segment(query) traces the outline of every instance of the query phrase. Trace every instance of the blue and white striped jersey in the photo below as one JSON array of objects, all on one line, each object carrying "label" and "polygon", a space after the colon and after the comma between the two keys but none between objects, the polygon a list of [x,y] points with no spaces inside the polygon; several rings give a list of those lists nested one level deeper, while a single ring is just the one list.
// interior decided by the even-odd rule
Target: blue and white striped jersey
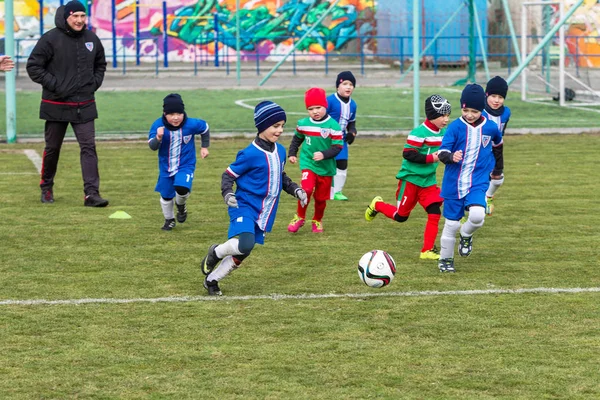
[{"label": "blue and white striped jersey", "polygon": [[463,159],[459,162],[446,165],[442,181],[441,196],[446,199],[460,199],[464,197],[474,188],[487,190],[489,183],[489,175],[496,164],[492,151],[492,146],[502,144],[502,136],[496,123],[484,117],[484,121],[478,126],[474,128],[461,117],[450,123],[443,138],[439,153],[446,152],[453,153],[461,149],[463,153]]},{"label": "blue and white striped jersey", "polygon": [[282,177],[286,160],[286,152],[283,145],[276,143],[275,151],[271,152],[262,149],[253,141],[249,146],[238,152],[236,159],[227,169],[227,173],[235,178],[236,188],[235,196],[238,202],[238,208],[229,207],[228,211],[231,220],[240,217],[252,218],[260,229],[266,232],[270,232],[274,222],[278,206],[279,199],[282,188]]},{"label": "blue and white striped jersey", "polygon": [[[174,131],[170,131],[165,127],[165,131],[158,150],[159,170],[160,176],[167,177],[175,175],[180,169],[187,168],[191,168],[195,170],[196,162],[195,135],[201,135],[209,132],[209,127],[206,121],[201,119],[187,118],[180,128]],[[156,135],[158,128],[164,127],[162,117],[154,122],[150,128],[148,140],[153,139]]]}]

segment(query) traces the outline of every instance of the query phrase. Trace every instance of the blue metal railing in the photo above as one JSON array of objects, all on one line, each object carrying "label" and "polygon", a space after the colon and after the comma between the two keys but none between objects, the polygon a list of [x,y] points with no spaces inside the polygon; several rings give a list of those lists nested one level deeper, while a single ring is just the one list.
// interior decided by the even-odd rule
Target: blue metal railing
[{"label": "blue metal railing", "polygon": [[[359,61],[361,75],[365,74],[365,65],[373,58],[380,62],[399,63],[399,73],[404,73],[407,64],[411,65],[413,53],[404,50],[412,48],[412,36],[353,36],[351,41],[358,50],[354,52],[344,51],[330,52],[325,44],[323,54],[294,51],[289,59],[294,76],[298,73],[297,65],[300,53],[303,58],[322,63],[325,75],[329,74],[331,57],[354,59]],[[158,36],[140,40],[144,42],[152,41],[154,49],[153,54],[139,54],[141,47],[140,42],[129,37],[117,38],[102,38],[103,43],[118,46],[112,51],[106,51],[108,62],[112,62],[113,70],[118,69],[120,62],[124,76],[127,72],[126,63],[132,60],[137,63],[144,58],[147,62],[151,58],[155,65],[155,74],[168,70],[169,66],[168,61],[160,63],[161,58],[167,59],[160,50],[160,43],[168,49],[168,43],[164,43],[164,37]],[[442,36],[438,40],[424,56],[423,63],[437,74],[443,64],[453,64],[459,67],[468,63],[469,51],[449,52],[449,48],[468,49],[468,36]],[[189,66],[194,75],[198,75],[200,66],[218,68],[225,67],[226,74],[230,73],[230,56],[235,50],[219,42],[220,34],[212,37],[215,51],[212,55],[200,49],[208,43],[209,37],[199,36],[192,45],[192,61]],[[488,43],[486,53],[489,61],[500,61],[509,75],[516,64],[516,57],[510,35],[489,35],[484,37],[484,42]],[[580,54],[578,40],[599,40],[600,36],[566,36],[566,40],[574,43],[575,51],[566,55],[574,64],[579,75],[579,61],[581,57],[600,57],[600,54]],[[28,54],[24,54],[34,46],[38,39],[15,39],[16,50],[15,59],[17,77],[19,73],[19,64],[27,60]],[[261,74],[261,64],[269,56],[276,58],[285,54],[261,53],[258,45],[255,52],[244,52],[245,61],[254,62],[257,76]],[[365,44],[374,39],[378,44],[386,42],[387,52],[364,53]],[[506,46],[506,51],[494,51],[489,44],[490,40],[503,41]],[[544,48],[537,56],[544,60],[554,58],[553,53]],[[481,50],[477,48],[476,57],[477,63],[483,60]],[[291,39],[294,44],[299,39],[295,36],[278,38],[281,40]],[[539,41],[543,36],[529,36],[529,40]],[[254,36],[253,42],[260,43],[262,39]],[[425,41],[431,40],[433,36],[424,36]],[[454,47],[449,46],[448,42],[454,42]],[[541,62],[543,69],[547,63]]]}]

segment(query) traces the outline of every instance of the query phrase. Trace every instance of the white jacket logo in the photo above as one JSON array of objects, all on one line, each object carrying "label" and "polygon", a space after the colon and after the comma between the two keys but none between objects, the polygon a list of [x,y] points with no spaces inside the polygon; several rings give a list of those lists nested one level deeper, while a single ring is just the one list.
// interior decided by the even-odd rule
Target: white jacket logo
[{"label": "white jacket logo", "polygon": [[85,45],[87,49],[91,52],[92,52],[94,47],[94,43],[92,42],[86,42]]},{"label": "white jacket logo", "polygon": [[485,135],[483,135],[482,138],[482,144],[484,148],[489,144],[491,140],[491,136]]}]

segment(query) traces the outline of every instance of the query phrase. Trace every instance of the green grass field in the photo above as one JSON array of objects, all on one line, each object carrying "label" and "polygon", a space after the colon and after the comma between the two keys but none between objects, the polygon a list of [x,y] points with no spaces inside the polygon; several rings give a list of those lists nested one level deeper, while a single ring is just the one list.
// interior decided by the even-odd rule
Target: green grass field
[{"label": "green grass field", "polygon": [[[274,229],[237,271],[220,283],[225,296],[216,300],[206,296],[198,266],[209,245],[226,239],[227,211],[220,194],[220,175],[249,139],[214,139],[207,159],[199,160],[187,221],[170,232],[160,231],[163,221],[158,194],[153,191],[157,173],[156,156],[143,142],[99,142],[102,194],[112,202],[107,209],[84,208],[77,144],[64,143],[55,189],[56,204],[46,205],[39,203],[39,175],[23,150],[43,151],[43,143],[0,144],[0,212],[1,216],[0,301],[0,398],[13,399],[147,399],[598,399],[600,395],[599,261],[600,188],[594,173],[600,135],[506,136],[505,141],[506,182],[497,195],[495,213],[476,234],[472,256],[456,260],[457,274],[439,274],[436,263],[418,260],[426,214],[417,208],[407,222],[399,224],[378,216],[371,224],[364,220],[364,210],[375,194],[393,202],[404,137],[358,138],[352,146],[347,190],[350,202],[328,202],[322,235],[315,235],[306,227],[294,236],[285,229],[295,210],[295,200],[284,192]],[[355,267],[362,254],[373,249],[385,249],[395,258],[399,270],[390,287],[369,289],[359,279]],[[122,220],[108,218],[114,211],[125,211],[133,218]],[[298,181],[297,166],[287,165],[289,176]],[[192,95],[185,105],[195,104]],[[287,148],[289,136],[281,140]]]},{"label": "green grass field", "polygon": [[[303,99],[304,90],[232,90],[181,91],[189,115],[207,120],[213,133],[226,132],[253,132],[253,108],[260,100],[271,99],[281,104],[288,113],[288,126],[293,127],[299,119],[306,115]],[[100,117],[96,123],[98,135],[145,135],[153,121],[162,114],[162,100],[169,92],[157,91],[137,92],[100,90],[96,95]],[[388,88],[357,88],[353,97],[359,106],[358,131],[407,131],[413,128],[413,99],[411,90]],[[509,128],[573,128],[597,126],[598,112],[573,108],[561,108],[552,103],[545,105],[521,102],[518,93],[511,92],[506,103],[513,112]],[[17,92],[17,137],[43,137],[43,121],[38,119],[41,91],[31,92]],[[434,93],[445,95],[454,107],[453,118],[458,115],[459,108],[460,88],[422,88],[421,100]],[[0,132],[4,133],[6,116],[3,112],[0,116]],[[4,109],[5,96],[0,96],[0,109]],[[235,101],[240,101],[249,107],[238,106]]]}]

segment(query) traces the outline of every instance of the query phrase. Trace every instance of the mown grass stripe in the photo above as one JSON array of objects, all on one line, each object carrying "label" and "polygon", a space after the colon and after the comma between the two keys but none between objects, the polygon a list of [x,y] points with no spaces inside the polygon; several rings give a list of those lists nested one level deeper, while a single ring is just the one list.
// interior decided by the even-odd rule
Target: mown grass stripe
[{"label": "mown grass stripe", "polygon": [[19,305],[70,305],[93,304],[118,304],[141,303],[167,303],[213,301],[241,301],[264,300],[307,300],[337,298],[361,298],[384,297],[415,297],[438,296],[465,296],[511,294],[551,294],[600,292],[600,287],[576,288],[541,288],[501,289],[439,291],[381,292],[377,293],[315,294],[305,294],[291,295],[281,294],[213,297],[203,296],[188,296],[120,299],[110,298],[91,298],[56,300],[37,299],[23,300],[0,300],[0,306]]}]

